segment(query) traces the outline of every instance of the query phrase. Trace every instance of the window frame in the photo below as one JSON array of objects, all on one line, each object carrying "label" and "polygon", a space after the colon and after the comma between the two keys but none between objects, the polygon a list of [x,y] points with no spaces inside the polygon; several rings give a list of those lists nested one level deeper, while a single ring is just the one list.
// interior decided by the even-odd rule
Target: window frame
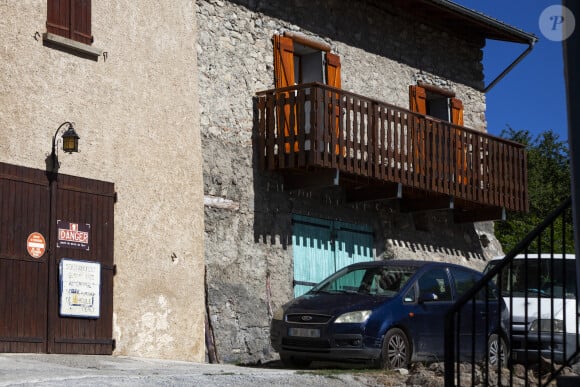
[{"label": "window frame", "polygon": [[[300,79],[295,79],[298,74],[299,78],[303,76],[301,72],[302,68],[296,69],[296,58],[300,59],[297,66],[300,66],[305,53],[310,54],[315,54],[319,52],[322,62],[321,74],[324,79],[318,83],[341,89],[341,67],[340,56],[330,52],[330,46],[313,40],[305,36],[286,32],[282,35],[276,34],[272,38],[273,44],[274,82],[276,89],[284,88],[299,85]],[[286,103],[279,108],[278,115],[279,119],[278,126],[280,133],[284,137],[298,136],[298,126],[296,120],[291,128],[292,117],[296,114],[295,106]],[[299,145],[297,139],[292,145],[289,141],[284,143],[284,152],[288,154],[292,152],[299,152]],[[334,128],[337,138],[339,135],[340,110],[337,109]],[[284,91],[283,93],[287,99],[293,91]],[[309,127],[305,126],[304,132],[309,134]],[[335,152],[340,152],[337,145]],[[310,146],[305,142],[305,148]]]},{"label": "window frame", "polygon": [[[451,123],[450,132],[455,146],[454,169],[455,167],[454,176],[455,181],[461,184],[469,184],[468,174],[470,153],[469,145],[463,140],[464,132],[454,126],[464,126],[464,109],[462,101],[456,97],[454,92],[437,86],[429,85],[419,82],[418,85],[409,85],[409,110],[413,112],[418,113],[430,117],[427,121],[427,125],[431,125],[432,120]],[[437,95],[448,99],[449,116],[449,120],[443,120],[440,118],[428,115],[428,103],[429,95],[433,96]],[[426,153],[426,148],[425,144],[427,140],[425,131],[418,129],[419,125],[413,125],[411,137],[416,145],[413,152],[415,161],[425,158],[432,157]],[[418,162],[420,174],[425,174],[424,165]],[[414,122],[418,122],[418,117],[416,117]]]},{"label": "window frame", "polygon": [[99,56],[103,54],[103,50],[97,48],[92,46],[94,39],[92,32],[92,4],[91,0],[47,0],[47,13],[46,26],[47,32],[43,34],[43,42],[45,46],[57,49],[96,61]]}]

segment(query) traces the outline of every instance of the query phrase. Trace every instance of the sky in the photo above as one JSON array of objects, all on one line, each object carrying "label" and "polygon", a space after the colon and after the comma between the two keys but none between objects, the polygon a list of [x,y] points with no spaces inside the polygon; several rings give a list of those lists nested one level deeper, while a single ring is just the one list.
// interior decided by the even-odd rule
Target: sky
[{"label": "sky", "polygon": [[[540,29],[540,17],[546,8],[553,5],[562,5],[560,0],[454,0],[453,1],[470,9],[478,11],[524,31],[536,35],[539,39],[530,53],[498,83],[487,94],[487,109],[488,133],[499,136],[508,126],[518,130],[528,130],[534,138],[540,133],[550,129],[556,132],[561,140],[567,140],[567,119],[562,46],[562,42],[549,40],[542,32],[545,28]],[[527,44],[507,43],[488,40],[484,49],[484,70],[486,86],[519,56],[527,48]],[[576,23],[580,29],[580,15]]]}]

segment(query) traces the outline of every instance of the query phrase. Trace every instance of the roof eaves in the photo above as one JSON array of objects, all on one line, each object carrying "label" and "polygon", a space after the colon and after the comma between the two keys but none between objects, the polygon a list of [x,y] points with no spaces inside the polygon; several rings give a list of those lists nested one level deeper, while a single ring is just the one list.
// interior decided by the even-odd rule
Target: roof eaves
[{"label": "roof eaves", "polygon": [[498,36],[502,36],[505,38],[498,40],[503,40],[521,43],[526,43],[533,46],[539,39],[534,35],[500,21],[477,11],[468,8],[448,0],[429,0],[429,2],[453,12],[460,14],[499,32]]}]

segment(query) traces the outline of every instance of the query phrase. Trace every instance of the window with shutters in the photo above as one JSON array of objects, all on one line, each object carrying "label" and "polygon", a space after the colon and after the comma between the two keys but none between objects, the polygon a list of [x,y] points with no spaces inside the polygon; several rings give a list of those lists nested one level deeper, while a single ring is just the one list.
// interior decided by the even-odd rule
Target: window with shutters
[{"label": "window with shutters", "polygon": [[79,42],[84,44],[91,45],[93,41],[91,30],[91,0],[47,0],[47,19],[46,24],[47,28],[47,32],[56,35]]},{"label": "window with shutters", "polygon": [[463,117],[463,105],[461,100],[457,99],[453,92],[425,85],[419,86],[410,86],[410,110],[461,126],[464,126]]},{"label": "window with shutters", "polygon": [[[339,56],[330,52],[330,46],[310,39],[306,37],[289,34],[289,36],[275,35],[273,39],[274,53],[274,65],[275,87],[282,88],[307,83],[316,82],[338,88],[341,87],[340,69],[341,65]],[[279,128],[283,128],[285,137],[289,137],[291,132],[298,136],[298,128],[295,120],[291,119],[295,112],[291,106],[285,105],[278,114],[280,118]],[[285,143],[285,152],[290,153],[291,148],[295,153],[300,149],[296,141],[292,147],[290,143]],[[308,102],[304,108],[309,115],[310,107]],[[306,122],[305,132],[309,133],[309,122]],[[288,97],[291,92],[283,92]],[[304,147],[310,147],[309,142]],[[293,128],[289,127],[293,121]]]},{"label": "window with shutters", "polygon": [[305,83],[317,82],[339,88],[341,87],[340,76],[340,57],[330,52],[330,48],[324,45],[314,41],[310,42],[305,38],[296,38],[288,36],[274,35],[274,60],[275,80],[276,88],[280,88]]},{"label": "window with shutters", "polygon": [[[464,120],[463,105],[461,100],[457,99],[453,92],[433,86],[425,85],[409,86],[410,110],[415,112],[433,117],[460,126],[464,126]],[[451,137],[455,149],[454,166],[455,170],[454,177],[455,181],[467,185],[468,165],[471,159],[471,151],[465,141],[463,132],[459,130],[451,128]],[[420,125],[415,125],[412,133],[415,162],[420,173],[425,173],[426,171],[422,169],[423,163],[417,161],[420,159],[431,158],[435,155],[425,153],[425,147],[427,139],[425,133],[417,129]]]}]

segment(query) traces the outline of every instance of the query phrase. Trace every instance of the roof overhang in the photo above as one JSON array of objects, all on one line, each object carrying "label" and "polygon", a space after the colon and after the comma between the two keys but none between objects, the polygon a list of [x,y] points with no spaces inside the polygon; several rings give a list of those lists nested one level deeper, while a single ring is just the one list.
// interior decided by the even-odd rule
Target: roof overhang
[{"label": "roof overhang", "polygon": [[528,47],[508,66],[486,86],[481,89],[485,94],[501,80],[519,63],[529,54],[538,40],[536,36],[479,12],[465,7],[448,0],[392,0],[388,2],[379,0],[374,3],[377,7],[390,5],[398,8],[414,19],[442,30],[484,46],[487,39],[527,45]]},{"label": "roof overhang", "polygon": [[[404,10],[418,20],[422,20],[427,24],[434,25],[446,30],[450,30],[461,34],[466,37],[489,39],[517,43],[532,45],[538,40],[536,36],[481,13],[447,0],[391,0],[389,3]],[[379,5],[382,1],[375,3]]]}]

